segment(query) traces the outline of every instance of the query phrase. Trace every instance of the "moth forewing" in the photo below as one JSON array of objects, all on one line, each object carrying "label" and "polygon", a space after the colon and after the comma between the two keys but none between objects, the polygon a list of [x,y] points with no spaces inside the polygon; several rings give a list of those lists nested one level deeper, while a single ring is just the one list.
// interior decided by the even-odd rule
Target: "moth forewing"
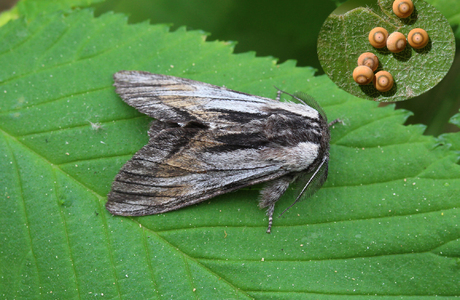
[{"label": "moth forewing", "polygon": [[[285,102],[247,94],[192,80],[137,71],[120,71],[114,75],[116,90],[125,102],[155,119],[149,131],[150,142],[140,150],[122,167],[113,184],[106,206],[113,215],[135,216],[161,213],[187,206],[257,183],[267,182],[261,191],[260,208],[266,208],[269,219],[268,233],[271,228],[275,204],[291,183],[303,173],[315,174],[306,188],[306,194],[320,187],[327,177],[327,170],[329,143],[329,131],[325,114],[315,106]],[[302,95],[290,95],[301,101]]]}]

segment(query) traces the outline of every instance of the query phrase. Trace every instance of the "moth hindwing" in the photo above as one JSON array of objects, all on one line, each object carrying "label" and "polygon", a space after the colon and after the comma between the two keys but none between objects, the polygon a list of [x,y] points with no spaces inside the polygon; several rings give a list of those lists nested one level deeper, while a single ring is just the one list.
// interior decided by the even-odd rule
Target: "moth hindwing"
[{"label": "moth hindwing", "polygon": [[[235,91],[209,84],[181,78],[138,71],[120,71],[114,75],[116,91],[126,103],[154,119],[148,133],[150,138],[148,144],[138,151],[122,168],[113,182],[106,207],[113,215],[136,216],[156,214],[178,209],[254,184],[265,182],[265,187],[261,190],[260,207],[266,208],[269,221],[267,232],[271,230],[275,204],[291,183],[299,178],[306,177],[308,181],[302,193],[311,194],[326,181],[329,156],[329,129],[325,115],[309,105],[284,102]],[[290,95],[299,100],[300,95]]]}]

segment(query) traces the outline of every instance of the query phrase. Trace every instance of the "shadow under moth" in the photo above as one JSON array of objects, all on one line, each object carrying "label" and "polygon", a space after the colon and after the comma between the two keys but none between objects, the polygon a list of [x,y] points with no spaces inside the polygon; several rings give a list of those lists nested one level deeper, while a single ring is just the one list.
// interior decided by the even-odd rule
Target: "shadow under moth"
[{"label": "shadow under moth", "polygon": [[[303,197],[308,197],[321,187],[327,177],[329,154],[329,126],[339,120],[328,123],[324,112],[312,98],[298,94],[292,95],[278,90],[277,100],[252,95],[209,84],[187,79],[138,71],[121,71],[114,74],[116,91],[126,103],[154,119],[149,130],[149,142],[124,165],[113,182],[106,207],[114,215],[139,216],[163,213],[201,202],[219,195],[262,182],[266,183],[260,193],[259,208],[267,208],[268,222],[267,234],[271,229],[275,204],[292,182],[304,179],[306,183],[291,207]],[[282,92],[304,104],[278,101]]]}]

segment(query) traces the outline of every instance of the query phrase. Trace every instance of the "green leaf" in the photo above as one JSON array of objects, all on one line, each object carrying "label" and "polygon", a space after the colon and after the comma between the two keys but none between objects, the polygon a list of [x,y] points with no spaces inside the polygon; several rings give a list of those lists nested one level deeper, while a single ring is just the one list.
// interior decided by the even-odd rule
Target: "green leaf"
[{"label": "green leaf", "polygon": [[16,9],[13,9],[0,13],[0,27],[2,26],[11,20],[14,20],[18,18],[19,17]]},{"label": "green leaf", "polygon": [[[457,133],[452,133],[444,134],[440,136],[440,141],[441,141],[449,146],[451,150],[460,152],[460,132],[455,132]],[[460,127],[460,113],[459,113],[455,115],[450,119],[450,122],[458,127]]]},{"label": "green leaf", "polygon": [[[452,65],[455,52],[455,41],[450,25],[442,14],[433,7],[421,0],[414,0],[415,13],[407,19],[399,19],[392,11],[393,0],[379,0],[381,11],[375,11],[362,7],[350,11],[343,15],[331,15],[325,22],[320,32],[318,40],[318,55],[323,68],[326,73],[339,87],[358,97],[384,102],[402,101],[417,96],[429,90],[442,80]],[[430,39],[429,44],[421,50],[414,49],[408,44],[401,53],[391,53],[386,47],[381,49],[374,48],[369,42],[368,34],[375,27],[384,27],[390,33],[397,31],[403,33],[406,37],[413,28],[422,28],[428,32]],[[387,92],[378,92],[372,84],[361,86],[354,82],[352,75],[354,69],[357,65],[357,59],[363,52],[372,52],[378,56],[380,64],[377,70],[384,70],[391,73],[395,82],[394,88]]]},{"label": "green leaf", "polygon": [[[206,42],[202,32],[180,30],[169,32],[167,26],[142,24],[127,25],[125,17],[108,13],[96,19],[88,9],[67,14],[39,15],[31,21],[17,19],[0,28],[0,158],[2,198],[0,205],[0,289],[4,298],[87,298],[102,295],[107,298],[181,298],[188,299],[305,298],[326,299],[375,294],[391,299],[409,296],[430,298],[460,295],[459,279],[460,229],[458,216],[460,176],[458,153],[459,135],[450,134],[443,140],[422,135],[423,126],[401,126],[410,113],[354,97],[340,90],[325,76],[314,77],[312,68],[297,68],[292,60],[279,65],[270,57],[256,58],[253,53],[232,55],[232,46],[223,42]],[[267,218],[257,207],[258,187],[240,190],[197,205],[160,215],[132,218],[111,216],[103,207],[113,179],[123,164],[146,143],[150,119],[125,104],[114,92],[112,74],[122,69],[147,71],[184,77],[267,97],[276,96],[274,85],[289,92],[304,91],[316,98],[331,119],[342,118],[346,125],[338,124],[332,129],[330,175],[324,187],[314,196],[290,209],[282,218],[275,219],[271,235],[266,234]],[[274,213],[281,213],[296,197],[290,190],[279,202]]]}]

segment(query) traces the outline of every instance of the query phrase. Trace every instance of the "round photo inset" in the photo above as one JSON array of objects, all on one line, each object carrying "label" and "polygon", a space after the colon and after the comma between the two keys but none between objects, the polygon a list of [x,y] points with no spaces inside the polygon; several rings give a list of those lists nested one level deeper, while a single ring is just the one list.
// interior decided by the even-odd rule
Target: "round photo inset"
[{"label": "round photo inset", "polygon": [[452,65],[455,53],[455,39],[451,28],[445,17],[432,6],[422,0],[349,0],[331,13],[322,26],[318,39],[318,54],[319,60],[326,74],[342,89],[361,98],[382,102],[392,102],[406,100],[424,93],[432,88],[442,80]]}]

